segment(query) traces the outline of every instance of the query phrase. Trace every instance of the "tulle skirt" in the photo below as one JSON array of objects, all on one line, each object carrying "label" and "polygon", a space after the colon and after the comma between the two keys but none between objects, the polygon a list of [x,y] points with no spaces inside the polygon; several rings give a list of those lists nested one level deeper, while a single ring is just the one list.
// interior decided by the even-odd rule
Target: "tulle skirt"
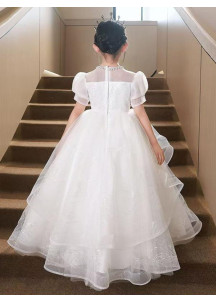
[{"label": "tulle skirt", "polygon": [[27,205],[7,242],[21,255],[37,255],[45,258],[44,268],[50,272],[70,277],[71,281],[83,280],[85,284],[96,290],[102,290],[108,288],[111,282],[125,280],[137,285],[143,285],[163,274],[171,274],[180,268],[174,245],[190,242],[201,229],[202,223],[187,205],[181,193],[184,184],[173,174],[168,164],[173,155],[173,148],[165,137],[159,134],[152,125],[152,129],[165,155],[165,160],[162,166],[158,164],[151,145],[144,129],[132,108],[128,112],[118,111],[110,112],[107,119],[106,113],[92,109],[84,111],[71,125],[56,146],[49,159],[39,176],[27,199]]}]

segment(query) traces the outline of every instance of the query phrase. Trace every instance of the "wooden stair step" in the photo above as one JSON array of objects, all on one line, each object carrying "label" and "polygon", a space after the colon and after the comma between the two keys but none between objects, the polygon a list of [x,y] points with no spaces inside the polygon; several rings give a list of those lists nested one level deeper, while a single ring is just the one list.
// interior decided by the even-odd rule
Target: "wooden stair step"
[{"label": "wooden stair step", "polygon": [[[2,162],[10,162],[31,163],[36,163],[45,164],[48,160],[51,154],[58,143],[60,139],[48,140],[44,139],[34,140],[28,139],[30,140],[24,139],[13,139],[10,143],[7,151],[2,159]],[[170,141],[170,143],[174,148],[174,153],[172,158],[169,164],[170,166],[181,165],[187,165],[192,164],[192,160],[189,151],[188,147],[185,141]]]},{"label": "wooden stair step", "polygon": [[[45,124],[52,125],[66,125],[67,123],[67,121],[61,120],[24,120],[24,119],[20,121],[20,124],[33,124],[31,125],[37,124],[41,125]],[[162,127],[166,126],[167,127],[180,127],[181,125],[180,121],[153,121],[152,124],[153,126]]]},{"label": "wooden stair step", "polygon": [[[29,103],[23,115],[22,119],[25,120],[68,120],[71,113],[74,108],[75,104],[71,102],[71,104],[65,103],[66,104],[56,103]],[[167,120],[168,121],[177,121],[178,117],[175,108],[173,104],[144,104],[145,109],[148,115],[150,120],[155,121],[159,120],[163,121]],[[86,110],[92,109],[91,108],[90,104],[87,104]]]},{"label": "wooden stair step", "polygon": [[[0,163],[0,173],[14,174],[19,175],[29,175],[33,174],[34,175],[39,174],[42,169],[44,165],[36,163],[35,164],[29,163],[25,163],[7,162],[5,163]],[[171,169],[175,175],[179,178],[193,178],[197,177],[196,171],[194,166],[192,165],[187,165],[185,166],[175,166],[171,167]]]},{"label": "wooden stair step", "polygon": [[[65,89],[71,89],[74,76],[60,76],[56,77],[41,77],[41,78],[37,86],[37,89],[50,89],[54,88]],[[149,86],[149,89],[166,89],[168,88],[167,83],[165,78],[155,77],[147,77],[148,82]]]},{"label": "wooden stair step", "polygon": [[54,148],[58,142],[58,140],[53,140],[49,141],[45,140],[36,141],[24,140],[13,140],[10,142],[10,146],[23,147],[27,148],[29,147],[33,148],[32,147],[36,148],[41,147],[45,148],[49,147],[50,148]]},{"label": "wooden stair step", "polygon": [[[10,146],[23,147],[36,147],[34,148],[41,147],[45,147],[43,148],[50,147],[55,147],[59,140],[39,139],[41,140],[15,140],[15,139],[10,142]],[[188,145],[186,141],[169,141],[169,142],[176,150],[179,149],[188,149]]]}]

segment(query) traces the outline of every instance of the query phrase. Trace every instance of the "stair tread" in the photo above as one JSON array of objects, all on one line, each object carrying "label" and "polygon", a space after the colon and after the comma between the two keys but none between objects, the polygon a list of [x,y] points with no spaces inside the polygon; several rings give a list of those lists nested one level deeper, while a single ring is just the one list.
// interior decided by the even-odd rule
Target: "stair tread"
[{"label": "stair tread", "polygon": [[[28,106],[43,107],[47,107],[45,106],[52,107],[74,107],[75,105],[75,103],[68,103],[70,104],[66,103],[40,103],[32,102],[34,103],[29,103]],[[173,104],[144,104],[145,107],[162,108],[160,107],[165,108],[175,108],[175,105]]]},{"label": "stair tread", "polygon": [[44,125],[42,124],[58,125],[66,125],[67,123],[67,121],[65,120],[25,120],[23,119],[19,122],[22,124],[40,124]]},{"label": "stair tread", "polygon": [[[67,123],[67,121],[65,120],[39,120],[23,119],[19,122],[22,124],[41,124],[60,125],[66,125]],[[150,123],[154,126],[179,126],[181,125],[180,121],[153,121]]]},{"label": "stair tread", "polygon": [[181,126],[181,125],[180,121],[153,121],[150,123],[154,126]]},{"label": "stair tread", "polygon": [[149,93],[170,93],[170,90],[168,89],[148,89],[146,93],[148,94]]},{"label": "stair tread", "polygon": [[33,102],[35,103],[29,103],[28,106],[37,107],[74,107],[75,103],[68,103],[70,104],[66,103],[37,103]]},{"label": "stair tread", "polygon": [[169,142],[174,148],[175,149],[188,149],[188,145],[186,141],[169,141]]},{"label": "stair tread", "polygon": [[[30,147],[55,147],[59,140],[45,140],[42,139],[38,140],[13,140],[10,142],[10,146]],[[174,148],[175,149],[188,149],[188,145],[187,145],[186,141],[169,141],[170,143]]]},{"label": "stair tread", "polygon": [[[64,78],[68,79],[68,78],[72,79],[76,76],[68,75],[70,76],[62,75],[56,75],[58,76],[54,75],[55,76],[51,75],[53,76],[46,75],[48,76],[42,76],[41,79],[51,79],[55,78],[56,80],[56,78],[60,79],[58,78],[64,79]],[[156,81],[157,79],[161,79],[165,81],[166,79],[162,76],[157,75],[153,77],[147,77],[148,81],[150,78],[150,80],[154,80]]]},{"label": "stair tread", "polygon": [[45,165],[41,164],[35,163],[37,164],[29,163],[23,163],[11,162],[7,162],[5,163],[0,163],[0,173],[4,173],[18,175],[39,175],[39,174],[44,166]]},{"label": "stair tread", "polygon": [[16,209],[23,210],[26,206],[27,204],[26,199],[12,199],[0,198],[0,210],[3,209]]},{"label": "stair tread", "polygon": [[[58,91],[67,92],[71,92],[71,91],[73,92],[71,88],[66,89],[58,88],[36,88],[35,91],[50,91],[48,92],[52,91],[54,92]],[[170,89],[148,89],[146,93],[148,94],[149,93],[170,93]]]},{"label": "stair tread", "polygon": [[[69,75],[69,76],[64,75],[50,76],[46,75],[48,76],[42,76],[41,79],[51,79],[55,78],[56,80],[56,78],[60,79],[58,78],[64,79],[64,78],[68,79],[68,78],[72,79],[76,76]],[[147,77],[148,81],[149,79],[153,81],[155,80],[156,81],[157,79],[161,79],[165,81],[166,79],[164,77],[160,76],[156,75],[158,76],[151,77]]]},{"label": "stair tread", "polygon": [[66,89],[58,88],[60,89],[56,88],[36,88],[35,91],[52,91],[56,92],[57,91],[70,92],[73,90],[70,89]]},{"label": "stair tread", "polygon": [[58,142],[58,140],[48,141],[35,141],[19,140],[13,140],[10,142],[10,146],[14,146],[27,147],[55,147]]},{"label": "stair tread", "polygon": [[[44,166],[44,164],[34,163],[30,163],[10,162],[9,161],[4,163],[0,163],[0,173],[4,173],[17,174],[29,175],[33,174],[34,175],[39,174]],[[181,166],[171,166],[170,168],[177,177],[188,177],[192,178],[196,177],[196,171],[194,166],[192,165],[185,165]]]},{"label": "stair tread", "polygon": [[192,165],[185,165],[181,166],[172,166],[170,167],[173,173],[179,178],[189,177],[190,178],[196,178],[197,176],[196,170],[194,166]]},{"label": "stair tread", "polygon": [[26,200],[26,199],[29,194],[28,192],[23,192],[17,191],[19,192],[13,191],[0,191],[0,201],[5,199],[9,201],[8,202],[19,199],[20,200]]},{"label": "stair tread", "polygon": [[25,139],[20,138],[20,140],[18,137],[17,139],[13,139],[12,141],[17,142],[23,142],[23,143],[27,142],[25,143],[30,142],[37,143],[37,142],[41,143],[40,142],[42,143],[45,142],[50,143],[48,142],[54,143],[59,141],[59,139],[51,138],[23,138]]}]

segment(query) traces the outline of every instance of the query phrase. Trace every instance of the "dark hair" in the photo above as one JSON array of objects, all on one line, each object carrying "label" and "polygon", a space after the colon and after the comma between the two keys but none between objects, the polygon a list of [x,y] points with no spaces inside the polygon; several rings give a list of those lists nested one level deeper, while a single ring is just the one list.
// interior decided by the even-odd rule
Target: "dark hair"
[{"label": "dark hair", "polygon": [[108,53],[113,55],[117,55],[118,51],[121,47],[126,42],[127,38],[125,34],[125,29],[123,25],[114,21],[109,20],[107,21],[101,21],[98,25],[96,29],[96,32],[94,36],[94,44],[98,46],[100,50],[104,53]]}]

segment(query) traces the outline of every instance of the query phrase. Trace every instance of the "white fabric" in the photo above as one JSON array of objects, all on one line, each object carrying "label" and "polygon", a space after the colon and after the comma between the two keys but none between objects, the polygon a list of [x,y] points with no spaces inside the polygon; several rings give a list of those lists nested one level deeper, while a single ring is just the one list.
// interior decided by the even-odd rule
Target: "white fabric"
[{"label": "white fabric", "polygon": [[152,127],[158,141],[165,153],[165,161],[162,165],[158,164],[145,130],[131,107],[146,102],[145,95],[149,85],[145,75],[141,70],[136,73],[121,68],[115,69],[97,67],[89,73],[79,72],[74,78],[72,89],[75,93],[75,99],[85,105],[90,102],[92,108],[84,111],[67,130],[52,153],[27,199],[28,204],[7,243],[22,255],[38,255],[45,258],[44,268],[50,272],[70,277],[71,281],[84,280],[85,284],[97,290],[107,289],[112,281],[127,280],[134,284],[142,285],[163,274],[171,274],[181,268],[173,245],[190,242],[201,229],[202,223],[199,219],[188,207],[181,193],[184,184],[173,174],[168,164],[173,155],[173,148],[165,137],[161,135]]},{"label": "white fabric", "polygon": [[86,87],[85,73],[83,72],[78,72],[74,78],[73,82],[72,83],[72,90],[75,94],[74,99],[75,100],[80,103],[84,105],[87,105],[89,101],[88,93]]},{"label": "white fabric", "polygon": [[145,75],[142,71],[138,71],[135,75],[131,85],[131,104],[132,108],[136,107],[138,105],[143,104],[146,100],[145,93],[147,92],[148,88],[148,83],[147,79]]},{"label": "white fabric", "polygon": [[[105,97],[107,83],[114,87],[110,87],[109,92],[113,92],[113,95],[109,99],[111,105],[110,109],[114,108],[114,103],[116,98],[118,98],[118,103],[123,103],[120,105],[124,105],[125,110],[128,110],[128,105],[133,108],[138,105],[142,104],[146,101],[145,94],[148,89],[148,82],[145,74],[141,71],[134,73],[128,71],[124,69],[109,70],[109,79],[105,79],[106,73],[97,68],[92,72],[88,73],[82,72],[78,72],[75,76],[72,85],[72,90],[75,94],[74,99],[78,102],[84,105],[88,105],[91,98],[91,106],[93,109],[97,107],[100,109],[102,104],[105,108],[106,103],[101,104],[101,96]],[[95,83],[99,84],[95,90]],[[122,101],[119,100],[121,97]]]}]

